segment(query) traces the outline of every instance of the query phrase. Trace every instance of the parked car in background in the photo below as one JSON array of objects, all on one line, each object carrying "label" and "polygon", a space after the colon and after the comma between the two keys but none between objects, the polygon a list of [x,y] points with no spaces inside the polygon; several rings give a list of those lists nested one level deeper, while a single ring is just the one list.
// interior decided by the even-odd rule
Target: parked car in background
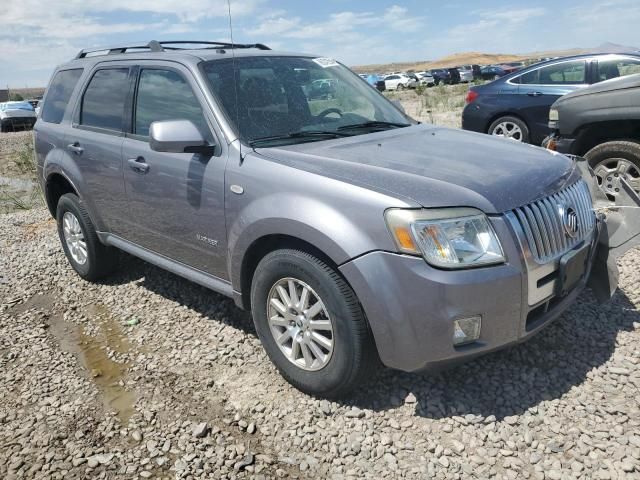
[{"label": "parked car in background", "polygon": [[470,87],[462,117],[462,125],[464,129],[490,134],[539,145],[550,132],[548,125],[549,108],[561,96],[604,80],[634,73],[640,70],[640,54],[587,54],[562,58],[537,64],[505,76],[487,84]]},{"label": "parked car in background", "polygon": [[420,78],[421,84],[430,87],[435,85],[435,79],[431,73],[426,71],[422,71],[424,72],[417,72],[416,75]]},{"label": "parked car in background", "polygon": [[[592,210],[593,179],[583,162],[511,142],[415,122],[339,62],[311,55],[272,51],[263,44],[206,43],[155,42],[89,50],[54,71],[34,134],[37,175],[69,266],[85,281],[96,281],[117,269],[120,250],[235,300],[236,305],[251,312],[256,333],[272,363],[293,386],[311,395],[339,399],[374,376],[378,363],[407,372],[451,365],[528,340],[572,306],[586,286],[608,285],[601,298],[609,298],[618,281],[605,227],[622,213]],[[327,79],[339,87],[334,98],[322,105],[302,93],[300,85],[312,79]],[[141,306],[145,315],[154,318],[153,308]],[[598,331],[584,341],[599,342]],[[59,281],[74,282],[65,274]]]},{"label": "parked car in background", "polygon": [[12,101],[8,102],[0,103],[0,131],[4,132],[22,129],[31,129],[36,121],[36,115],[34,107],[28,101]]},{"label": "parked car in background", "polygon": [[449,79],[447,83],[453,85],[457,84],[461,82],[461,75],[458,69],[454,67],[452,67],[447,69],[449,73]]},{"label": "parked car in background", "polygon": [[375,74],[360,74],[359,76],[369,83],[371,86],[376,87],[378,82],[381,79],[379,75]]},{"label": "parked car in background", "polygon": [[439,68],[441,69],[432,69],[428,72],[433,76],[435,85],[438,85],[442,83],[446,84],[450,82],[450,72],[446,69]]},{"label": "parked car in background", "polygon": [[640,193],[640,73],[629,76],[614,78],[568,94],[560,98],[552,105],[549,115],[549,126],[553,133],[542,142],[544,147],[561,153],[581,156],[587,159],[593,169],[602,190],[614,201],[620,193],[621,188],[620,180],[624,178],[634,191]]},{"label": "parked car in background", "polygon": [[335,79],[327,78],[313,80],[307,90],[307,95],[309,99],[319,99],[324,100],[331,99],[335,95],[336,89],[336,83]]},{"label": "parked car in background", "polygon": [[388,76],[384,80],[384,86],[386,90],[390,91],[403,90],[410,87],[411,81],[417,81],[405,74],[396,74]]},{"label": "parked car in background", "polygon": [[495,80],[504,76],[507,74],[507,71],[502,68],[498,66],[493,65],[489,65],[481,68],[480,74],[480,78],[484,80]]},{"label": "parked car in background", "polygon": [[474,64],[469,64],[467,65],[462,65],[457,67],[460,73],[462,82],[470,82],[481,78],[481,66]]}]

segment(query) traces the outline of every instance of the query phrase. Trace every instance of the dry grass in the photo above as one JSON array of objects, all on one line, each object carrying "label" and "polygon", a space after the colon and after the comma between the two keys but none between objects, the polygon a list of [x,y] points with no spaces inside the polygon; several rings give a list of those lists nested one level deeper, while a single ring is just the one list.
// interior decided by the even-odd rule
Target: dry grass
[{"label": "dry grass", "polygon": [[422,122],[431,123],[442,126],[457,128],[461,128],[461,114],[464,107],[464,98],[469,87],[465,84],[457,85],[442,85],[426,89],[420,91],[386,92],[385,95],[392,100],[399,100],[403,106],[407,114],[413,118]]}]

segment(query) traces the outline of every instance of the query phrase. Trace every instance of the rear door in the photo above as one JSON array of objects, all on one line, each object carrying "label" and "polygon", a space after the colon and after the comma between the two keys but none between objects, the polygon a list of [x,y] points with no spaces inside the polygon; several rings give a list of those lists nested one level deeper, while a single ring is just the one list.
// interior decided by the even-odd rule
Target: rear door
[{"label": "rear door", "polygon": [[66,154],[70,156],[79,170],[85,193],[85,199],[89,204],[98,229],[121,235],[128,215],[128,207],[123,181],[122,148],[124,133],[125,106],[132,91],[132,70],[128,65],[108,63],[99,64],[91,74],[76,105],[71,125],[67,128],[64,142]]},{"label": "rear door", "polygon": [[[224,211],[224,178],[226,151],[218,140],[223,137],[214,130],[215,122],[203,94],[189,70],[174,63],[141,63],[138,72],[130,125],[123,145],[124,179],[129,204],[130,220],[127,237],[142,247],[219,277],[226,278],[226,231]],[[154,152],[149,145],[149,128],[151,123],[164,120],[191,120],[210,143],[217,145],[215,156],[207,156],[200,154]]]},{"label": "rear door", "polygon": [[561,96],[588,85],[589,63],[585,58],[560,62],[534,69],[507,81],[517,86],[517,100],[514,111],[524,119],[530,129],[531,143],[539,145],[550,132],[548,125],[549,108]]}]

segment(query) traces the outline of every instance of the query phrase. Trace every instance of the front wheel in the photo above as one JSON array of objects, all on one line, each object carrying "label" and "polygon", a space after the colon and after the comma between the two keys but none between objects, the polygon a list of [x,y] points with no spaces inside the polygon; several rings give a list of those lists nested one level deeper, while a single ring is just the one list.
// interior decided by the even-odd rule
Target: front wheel
[{"label": "front wheel", "polygon": [[396,88],[399,91],[405,90],[403,89],[405,88],[403,84],[398,84]]},{"label": "front wheel", "polygon": [[503,137],[520,142],[527,143],[529,142],[530,136],[528,127],[525,122],[516,117],[510,116],[504,116],[494,121],[490,126],[488,132],[490,135]]},{"label": "front wheel", "polygon": [[620,193],[620,189],[622,188],[620,180],[624,178],[631,188],[636,192],[640,194],[640,144],[632,141],[611,141],[596,146],[586,153],[585,157],[593,169],[601,188],[611,200],[615,200]]},{"label": "front wheel", "polygon": [[253,320],[259,337],[269,357],[286,380],[303,392],[328,398],[343,397],[366,378],[378,363],[372,337],[362,310],[354,292],[339,274],[323,261],[305,252],[286,249],[270,253],[261,260],[256,270],[252,284],[251,297]]}]

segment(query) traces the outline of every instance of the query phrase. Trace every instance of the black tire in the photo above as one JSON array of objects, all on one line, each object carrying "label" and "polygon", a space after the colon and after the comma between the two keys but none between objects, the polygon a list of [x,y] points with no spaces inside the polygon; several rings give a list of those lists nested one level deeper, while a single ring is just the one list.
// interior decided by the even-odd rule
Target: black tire
[{"label": "black tire", "polygon": [[522,137],[520,141],[523,143],[530,143],[530,132],[528,127],[526,123],[519,118],[514,116],[504,116],[499,118],[492,122],[488,129],[487,133],[492,135],[497,126],[504,122],[511,122],[519,127],[522,133]]},{"label": "black tire", "polygon": [[[117,249],[103,245],[98,238],[93,224],[81,200],[74,194],[68,193],[61,196],[58,202],[56,212],[59,238],[68,261],[79,276],[88,281],[93,281],[108,275],[117,267],[118,261]],[[65,239],[64,232],[63,219],[66,212],[70,212],[78,220],[86,245],[86,259],[85,263],[80,263],[73,258]]]},{"label": "black tire", "polygon": [[405,86],[402,84],[398,84],[396,88],[396,90],[401,91],[405,89]]},{"label": "black tire", "polygon": [[[344,397],[365,379],[369,378],[378,364],[378,359],[371,333],[362,310],[354,292],[341,276],[323,261],[303,251],[284,249],[267,254],[258,264],[253,279],[251,293],[252,314],[257,333],[269,357],[284,378],[296,388],[308,394],[328,398]],[[272,287],[281,279],[294,278],[305,283],[313,289],[322,300],[333,325],[333,353],[325,366],[315,371],[308,371],[301,368],[288,359],[278,346],[269,326],[267,304]]]}]

